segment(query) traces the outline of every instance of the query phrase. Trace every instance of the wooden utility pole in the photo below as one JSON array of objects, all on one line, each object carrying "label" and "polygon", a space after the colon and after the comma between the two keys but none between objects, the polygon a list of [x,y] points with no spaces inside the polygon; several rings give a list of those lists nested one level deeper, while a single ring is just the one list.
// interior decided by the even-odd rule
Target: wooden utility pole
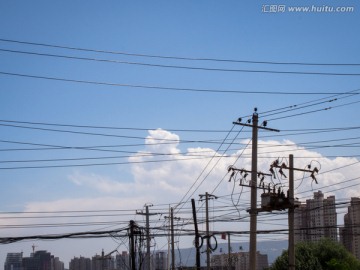
[{"label": "wooden utility pole", "polygon": [[131,270],[136,270],[136,266],[135,251],[136,253],[135,246],[135,226],[136,226],[134,221],[132,220],[130,220],[130,231],[129,235],[130,241],[129,240],[130,252],[130,262]]},{"label": "wooden utility pole", "polygon": [[195,240],[196,256],[196,269],[199,270],[200,270],[201,266],[200,253],[200,247],[199,238],[200,236],[198,231],[197,220],[196,212],[195,201],[194,199],[191,199],[193,216],[195,233]]},{"label": "wooden utility pole", "polygon": [[279,132],[279,130],[267,128],[266,126],[267,122],[265,121],[263,122],[263,126],[258,126],[258,119],[257,108],[255,108],[252,118],[252,124],[248,123],[249,124],[241,123],[241,119],[238,120],[238,122],[232,122],[235,124],[245,126],[252,127],[252,157],[251,180],[251,190],[250,199],[251,203],[250,212],[250,245],[249,249],[250,255],[249,253],[250,259],[249,257],[250,263],[250,270],[256,270],[257,259],[256,255],[257,249],[257,239],[256,241],[257,233],[257,156],[258,134],[258,129],[262,129],[272,131]]}]

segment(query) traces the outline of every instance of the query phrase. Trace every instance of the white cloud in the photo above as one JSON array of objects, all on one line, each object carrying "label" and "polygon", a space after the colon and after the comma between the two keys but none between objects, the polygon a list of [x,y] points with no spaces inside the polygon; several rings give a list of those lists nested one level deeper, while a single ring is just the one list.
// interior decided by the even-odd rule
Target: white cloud
[{"label": "white cloud", "polygon": [[[146,147],[128,159],[134,162],[131,166],[131,176],[125,181],[121,181],[121,175],[117,176],[78,171],[68,177],[74,189],[92,189],[98,196],[90,197],[67,198],[65,193],[62,198],[55,198],[51,201],[35,201],[29,202],[25,205],[24,212],[53,212],[73,210],[79,211],[96,210],[131,210],[131,214],[125,217],[119,216],[116,220],[123,220],[126,227],[128,219],[142,219],[135,214],[135,209],[142,209],[145,203],[151,203],[155,205],[177,203],[184,197],[199,199],[198,195],[208,192],[218,196],[233,194],[231,201],[227,195],[227,207],[240,202],[238,208],[245,209],[249,207],[249,193],[245,186],[239,199],[240,188],[236,182],[228,183],[229,175],[227,171],[227,167],[234,164],[237,168],[244,168],[251,171],[251,146],[244,151],[240,146],[238,151],[228,154],[221,158],[221,154],[210,148],[194,147],[182,152],[179,147],[179,136],[168,131],[159,129],[150,131],[146,139]],[[294,167],[305,168],[310,162],[312,167],[316,166],[321,169],[317,176],[318,186],[314,183],[307,173],[299,172],[295,174],[295,187],[300,186],[294,195],[302,199],[311,198],[316,190],[322,190],[325,196],[335,195],[337,199],[345,199],[349,200],[351,196],[360,196],[360,190],[357,186],[341,189],[355,184],[360,184],[360,180],[350,180],[360,176],[360,164],[357,159],[340,157],[333,159],[326,158],[314,150],[308,150],[295,145],[292,141],[259,140],[259,147],[258,170],[268,173],[271,162],[280,157],[280,161],[287,163],[289,154],[294,154]],[[26,235],[48,233],[64,233],[65,227],[57,228],[13,230],[6,230],[8,235]],[[240,222],[214,224],[215,230],[249,230],[249,225],[246,219]],[[280,220],[275,220],[276,226],[264,222],[264,218],[259,217],[258,229],[284,228],[288,225],[286,216],[280,216]],[[86,218],[86,222],[108,221],[105,217]],[[234,210],[233,217],[247,217],[245,211],[238,213]],[[83,231],[83,227],[68,227],[68,231]],[[27,219],[26,223],[39,223],[38,219]],[[73,218],[61,219],[61,222],[74,222]],[[280,180],[286,187],[288,178],[284,178]],[[58,222],[59,219],[50,219],[45,222]],[[343,217],[339,214],[338,220],[341,225]],[[15,224],[22,224],[24,220],[16,220]],[[203,156],[215,157],[211,159],[204,159]],[[244,140],[241,145],[246,144],[250,141]],[[114,243],[110,242],[109,246],[113,248]],[[158,137],[163,144],[158,144]],[[258,193],[260,202],[261,189]],[[168,138],[173,143],[168,144]],[[276,183],[280,179],[273,179]],[[168,160],[161,162],[156,160]]]},{"label": "white cloud", "polygon": [[[244,150],[240,148],[237,152],[223,156],[212,149],[199,147],[189,148],[183,154],[179,148],[179,136],[166,130],[151,130],[145,140],[146,144],[144,149],[131,157],[129,161],[134,162],[131,166],[131,177],[125,182],[113,176],[92,173],[76,172],[69,176],[71,182],[81,189],[90,188],[99,193],[97,198],[83,198],[46,202],[34,202],[29,204],[32,208],[71,209],[75,206],[82,209],[94,209],[101,205],[107,208],[114,204],[118,208],[125,207],[132,208],[141,206],[148,202],[156,204],[173,203],[179,202],[185,196],[187,200],[191,197],[197,198],[199,194],[215,191],[216,195],[230,194],[235,187],[234,192],[239,192],[239,188],[228,183],[227,167],[234,164],[236,167],[251,170],[251,145]],[[360,196],[360,189],[351,187],[345,189],[341,188],[360,183],[360,180],[351,180],[359,175],[360,169],[360,164],[357,159],[340,157],[331,159],[322,156],[318,152],[297,146],[290,140],[279,141],[271,140],[259,140],[258,145],[259,156],[258,161],[258,171],[268,172],[271,162],[280,157],[280,161],[288,164],[288,157],[290,153],[294,155],[294,165],[298,168],[305,168],[311,163],[312,168],[317,167],[321,170],[316,177],[319,184],[315,184],[308,173],[295,172],[295,187],[300,187],[295,191],[296,196],[303,199],[311,198],[314,191],[322,190],[325,196],[334,195],[340,199],[349,198],[353,196]],[[287,190],[288,179],[284,178],[280,180]],[[241,145],[247,145],[250,140],[243,140]],[[242,199],[247,200],[248,194],[244,193]],[[116,199],[116,204],[107,203]],[[212,158],[204,159],[205,155]],[[275,183],[280,179],[273,179]],[[122,199],[115,198],[120,195]],[[285,174],[289,173],[284,169]],[[270,177],[266,181],[270,181]]]},{"label": "white cloud", "polygon": [[129,183],[123,183],[113,180],[106,176],[96,174],[92,173],[88,174],[85,174],[78,172],[75,173],[69,176],[69,178],[72,182],[78,186],[85,187],[89,187],[98,191],[105,193],[125,193],[132,189],[133,188],[133,184]]},{"label": "white cloud", "polygon": [[[145,149],[132,156],[129,160],[135,162],[131,166],[132,181],[123,182],[110,176],[91,173],[83,173],[77,172],[69,176],[70,181],[79,189],[90,188],[99,192],[97,197],[91,197],[71,199],[62,199],[45,202],[31,202],[26,205],[26,211],[51,211],[75,209],[83,210],[106,209],[141,209],[145,203],[162,204],[178,203],[184,197],[197,199],[199,194],[207,192],[217,195],[228,195],[232,193],[240,193],[240,186],[228,182],[229,176],[227,172],[227,167],[235,163],[236,167],[251,170],[251,146],[244,151],[240,149],[236,152],[222,157],[212,149],[197,147],[188,149],[183,154],[178,147],[179,136],[168,131],[159,129],[150,131],[146,141]],[[313,150],[309,150],[297,146],[291,141],[259,140],[259,149],[258,170],[267,173],[272,162],[280,156],[280,161],[288,164],[288,154],[294,154],[294,164],[296,168],[307,168],[307,164],[318,167],[320,171],[316,177],[319,184],[315,184],[308,173],[295,172],[295,187],[299,186],[294,195],[304,200],[312,197],[315,191],[322,190],[325,196],[335,195],[337,199],[348,199],[352,196],[360,196],[360,189],[355,187],[341,189],[355,184],[360,184],[360,180],[350,180],[359,176],[360,164],[358,160],[353,158],[340,158],[330,159],[325,157]],[[240,202],[249,202],[249,193],[244,186]],[[176,143],[166,144],[154,144],[159,137],[161,142],[168,142],[167,138],[172,140]],[[284,178],[280,180],[287,190],[288,179]],[[202,159],[205,155],[215,158],[209,159]],[[241,143],[247,144],[249,142],[245,140]],[[158,160],[166,160],[168,161],[155,162]],[[275,183],[280,179],[273,179]],[[284,170],[287,176],[289,171]],[[270,182],[270,177],[265,180]],[[234,201],[238,199],[236,194]]]}]

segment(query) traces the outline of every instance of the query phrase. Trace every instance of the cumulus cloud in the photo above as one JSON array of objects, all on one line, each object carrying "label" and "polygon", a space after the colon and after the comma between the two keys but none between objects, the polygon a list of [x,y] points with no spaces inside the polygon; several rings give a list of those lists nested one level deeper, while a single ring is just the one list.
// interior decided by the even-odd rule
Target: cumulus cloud
[{"label": "cumulus cloud", "polygon": [[[131,211],[126,217],[88,217],[83,219],[65,218],[46,219],[42,221],[56,224],[60,221],[65,223],[82,222],[107,222],[123,220],[125,228],[129,219],[136,219],[135,209],[142,209],[145,203],[162,204],[177,204],[183,199],[193,198],[198,199],[198,195],[208,192],[218,196],[226,195],[227,208],[232,206],[234,218],[245,218],[240,221],[214,224],[215,230],[249,230],[246,210],[249,206],[249,188],[238,186],[239,182],[229,181],[229,174],[227,169],[230,165],[251,170],[251,141],[243,140],[238,143],[239,150],[223,154],[209,147],[192,147],[184,150],[180,148],[180,137],[174,133],[160,129],[150,131],[145,141],[145,146],[130,158],[130,174],[126,176],[126,182],[121,174],[117,175],[102,173],[95,173],[90,170],[83,170],[72,173],[68,177],[73,189],[82,191],[92,190],[91,196],[84,192],[80,192],[78,197],[67,197],[66,193],[49,201],[40,200],[27,202],[23,211],[29,217],[25,223],[39,223],[39,219],[33,218],[36,212],[60,213],[68,210],[84,211],[109,210],[113,209]],[[320,169],[317,176],[318,185],[312,180],[309,173],[295,172],[295,196],[304,201],[313,196],[313,192],[321,190],[325,196],[335,195],[337,200],[348,200],[352,197],[360,197],[359,180],[360,164],[358,159],[345,157],[329,158],[322,156],[319,152],[296,145],[292,140],[258,140],[258,170],[268,174],[270,165],[276,158],[288,165],[288,154],[294,154],[294,167],[301,168],[316,167]],[[60,227],[40,228],[9,229],[5,231],[7,235],[30,235],[47,233],[61,233],[86,230],[87,227]],[[273,224],[266,222],[259,216],[258,229],[287,228],[287,216],[280,216]],[[277,183],[281,183],[286,191],[288,184],[288,178],[282,177],[278,174],[276,179],[267,177],[265,181]],[[19,219],[14,221],[1,220],[1,224],[5,225],[11,222],[15,225],[23,224],[24,220]],[[342,224],[344,211],[338,215],[338,224]],[[97,230],[110,227],[105,225],[88,229]],[[261,190],[258,190],[258,204],[260,204],[260,196]],[[288,177],[288,170],[283,171]],[[236,208],[242,210],[237,213]]]},{"label": "cumulus cloud", "polygon": [[122,183],[109,178],[109,177],[93,173],[87,174],[85,174],[78,172],[75,173],[70,175],[69,178],[72,182],[78,186],[85,187],[89,187],[97,190],[104,193],[116,193],[127,192],[133,188],[133,184],[129,183]]},{"label": "cumulus cloud", "polygon": [[[125,183],[103,175],[76,173],[70,176],[71,181],[78,186],[90,187],[104,193],[117,193],[126,196],[146,197],[147,202],[150,198],[153,203],[172,203],[180,199],[186,194],[197,196],[198,194],[215,190],[220,194],[228,194],[233,187],[227,183],[228,179],[227,170],[229,165],[251,170],[251,143],[248,139],[240,142],[238,151],[225,154],[217,153],[214,149],[197,147],[188,148],[184,153],[179,148],[179,136],[171,132],[161,129],[151,130],[145,140],[145,145],[144,149],[130,157],[128,161],[133,162],[131,166],[132,181]],[[270,164],[276,159],[288,165],[288,154],[293,154],[296,168],[306,169],[310,164],[312,170],[315,166],[320,170],[317,176],[318,185],[314,182],[309,173],[295,172],[295,184],[297,196],[305,199],[311,197],[313,192],[321,189],[325,193],[333,194],[340,198],[355,196],[360,196],[358,189],[350,188],[343,188],[360,182],[352,179],[360,172],[360,164],[357,159],[340,157],[332,159],[326,158],[316,151],[307,149],[289,140],[278,141],[274,140],[258,140],[258,171],[269,173]],[[287,190],[288,179],[277,174],[277,179],[266,178],[266,181],[282,184]],[[287,176],[288,172],[284,170]]]},{"label": "cumulus cloud", "polygon": [[[245,149],[241,148],[249,144],[249,140],[244,140],[240,142],[238,151],[221,154],[210,148],[192,147],[182,152],[179,146],[180,136],[165,130],[151,130],[146,138],[144,148],[129,158],[131,173],[128,180],[124,182],[113,176],[86,172],[76,172],[68,177],[75,188],[89,188],[98,192],[98,196],[94,197],[61,199],[48,202],[32,202],[26,205],[26,210],[52,211],[64,209],[112,209],[130,209],[141,208],[145,203],[162,204],[177,204],[181,199],[198,198],[199,194],[207,192],[217,195],[227,195],[240,192],[240,186],[228,182],[229,176],[227,169],[229,165],[251,170],[251,145]],[[269,166],[276,158],[288,165],[288,155],[293,153],[295,167],[305,169],[310,164],[312,169],[316,166],[320,170],[317,176],[318,185],[312,180],[309,173],[295,172],[295,195],[303,200],[312,197],[314,191],[322,190],[325,196],[335,195],[337,199],[348,199],[355,196],[360,196],[360,189],[356,188],[360,181],[359,177],[360,167],[359,159],[341,157],[330,159],[313,150],[306,149],[289,140],[278,141],[274,140],[258,140],[258,171],[269,173]],[[286,193],[289,179],[278,175],[276,179],[266,178],[265,181],[283,184]],[[243,192],[241,200],[248,201],[249,193]],[[283,171],[288,175],[288,170]]]}]

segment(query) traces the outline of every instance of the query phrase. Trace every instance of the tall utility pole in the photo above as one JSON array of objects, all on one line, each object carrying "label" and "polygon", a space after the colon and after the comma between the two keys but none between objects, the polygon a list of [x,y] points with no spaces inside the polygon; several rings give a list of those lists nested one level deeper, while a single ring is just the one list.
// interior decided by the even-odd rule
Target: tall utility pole
[{"label": "tall utility pole", "polygon": [[263,126],[258,126],[258,119],[257,108],[255,108],[252,117],[252,124],[241,123],[241,119],[238,120],[238,122],[232,122],[235,124],[245,126],[252,127],[252,157],[251,180],[251,192],[250,197],[251,195],[250,220],[250,245],[249,249],[250,253],[250,270],[256,270],[257,256],[256,258],[257,246],[256,238],[257,228],[257,155],[258,133],[258,129],[262,129],[272,131],[279,132],[279,130],[268,128],[266,127],[267,123],[266,121],[263,122]]},{"label": "tall utility pole", "polygon": [[164,217],[166,218],[170,218],[170,226],[171,250],[171,267],[170,269],[174,270],[175,268],[175,248],[174,231],[174,219],[179,220],[181,219],[178,217],[174,217],[173,209],[171,206],[170,211],[170,217],[166,216]]},{"label": "tall utility pole", "polygon": [[157,215],[157,213],[149,213],[149,205],[145,205],[145,213],[144,213],[141,211],[136,211],[136,214],[141,215],[145,215],[146,217],[146,239],[147,247],[145,261],[145,270],[150,270],[151,266],[150,265],[150,241],[151,243],[150,233],[149,216],[152,215]]},{"label": "tall utility pole", "polygon": [[174,239],[174,220],[173,209],[171,206],[171,212],[170,216],[171,222],[171,263],[172,261],[171,268],[173,270],[175,270],[175,256]]},{"label": "tall utility pole", "polygon": [[228,239],[228,268],[229,270],[233,268],[231,267],[232,265],[231,248],[231,245],[230,232],[227,233]]},{"label": "tall utility pole", "polygon": [[288,226],[289,230],[288,247],[288,255],[289,259],[288,264],[289,262],[288,269],[291,270],[295,270],[295,246],[294,223],[294,211],[296,207],[294,197],[294,171],[308,172],[311,173],[311,177],[317,184],[317,181],[315,177],[315,173],[318,173],[319,170],[315,167],[315,168],[311,170],[311,166],[308,164],[308,169],[294,168],[294,158],[292,154],[289,155],[289,166],[287,167],[285,163],[279,164],[278,160],[272,163],[271,168],[289,169],[289,193],[288,198],[289,202],[288,211]]},{"label": "tall utility pole", "polygon": [[209,199],[217,199],[217,197],[207,192],[206,191],[205,195],[199,195],[200,197],[200,199],[205,196],[206,212],[206,249],[207,261],[206,259],[207,265],[207,270],[210,270],[210,242],[209,223],[209,214],[208,203]]},{"label": "tall utility pole", "polygon": [[196,269],[199,270],[200,270],[201,266],[200,255],[200,247],[199,238],[200,236],[198,231],[197,220],[196,212],[195,201],[194,199],[191,199],[192,207],[193,217],[194,223],[195,235],[195,239],[196,255]]},{"label": "tall utility pole", "polygon": [[136,252],[135,243],[135,231],[136,225],[134,221],[132,220],[130,220],[130,230],[129,234],[130,242],[129,240],[130,256],[130,264],[131,270],[136,270],[136,257],[135,257]]},{"label": "tall utility pole", "polygon": [[289,196],[288,194],[289,202],[290,206],[288,212],[288,223],[289,233],[288,246],[289,266],[288,270],[295,270],[295,249],[294,228],[294,165],[293,156],[291,153],[289,156]]}]

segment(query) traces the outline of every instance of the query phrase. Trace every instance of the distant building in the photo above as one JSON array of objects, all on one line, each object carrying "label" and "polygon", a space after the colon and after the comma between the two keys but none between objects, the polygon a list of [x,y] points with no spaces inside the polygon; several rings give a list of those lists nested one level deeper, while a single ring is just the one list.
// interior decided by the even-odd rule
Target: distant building
[{"label": "distant building", "polygon": [[130,269],[129,258],[129,254],[125,251],[124,250],[121,254],[117,254],[115,258],[116,265],[116,269],[121,270],[128,270]]},{"label": "distant building", "polygon": [[295,242],[316,242],[323,238],[328,238],[334,241],[338,241],[337,224],[337,217],[335,201],[335,196],[330,196],[325,199],[323,193],[319,191],[314,193],[314,198],[306,200],[306,204],[300,204],[298,208],[295,208],[295,221],[294,225],[295,233]]},{"label": "distant building", "polygon": [[360,260],[360,198],[356,198],[352,197],[350,202],[350,206],[348,208],[348,213],[344,215],[344,227],[340,229],[340,240],[347,250],[353,254],[356,258]]},{"label": "distant building", "polygon": [[[250,267],[250,252],[239,252],[237,253],[230,253],[230,258],[228,254],[213,255],[211,258],[211,268],[214,270],[229,270],[227,269],[236,270],[248,270]],[[269,267],[268,262],[268,256],[257,251],[256,255],[257,259],[257,264],[256,269],[259,270],[267,269]]]},{"label": "distant building", "polygon": [[50,253],[46,251],[38,251],[31,254],[30,257],[23,257],[23,253],[8,253],[4,265],[4,270],[64,270],[64,263]]},{"label": "distant building", "polygon": [[23,258],[23,254],[22,252],[20,253],[7,253],[6,262],[5,260],[4,266],[4,270],[23,270],[22,260]]},{"label": "distant building", "polygon": [[168,257],[166,252],[156,252],[153,256],[153,263],[152,263],[154,267],[150,268],[153,270],[165,270],[167,269]]},{"label": "distant building", "polygon": [[24,257],[22,261],[23,266],[23,270],[64,270],[64,263],[59,260],[59,258],[55,257],[48,252],[43,250],[38,251],[34,252],[36,253],[32,253],[30,257]]},{"label": "distant building", "polygon": [[91,270],[91,259],[80,256],[78,259],[78,257],[74,257],[74,258],[70,260],[69,265],[69,270]]},{"label": "distant building", "polygon": [[106,267],[103,266],[103,260],[101,255],[96,255],[92,257],[91,262],[91,270],[104,270],[102,269]]},{"label": "distant building", "polygon": [[61,261],[60,260],[58,257],[54,257],[52,260],[52,264],[53,268],[51,269],[56,270],[64,270],[64,263]]}]

